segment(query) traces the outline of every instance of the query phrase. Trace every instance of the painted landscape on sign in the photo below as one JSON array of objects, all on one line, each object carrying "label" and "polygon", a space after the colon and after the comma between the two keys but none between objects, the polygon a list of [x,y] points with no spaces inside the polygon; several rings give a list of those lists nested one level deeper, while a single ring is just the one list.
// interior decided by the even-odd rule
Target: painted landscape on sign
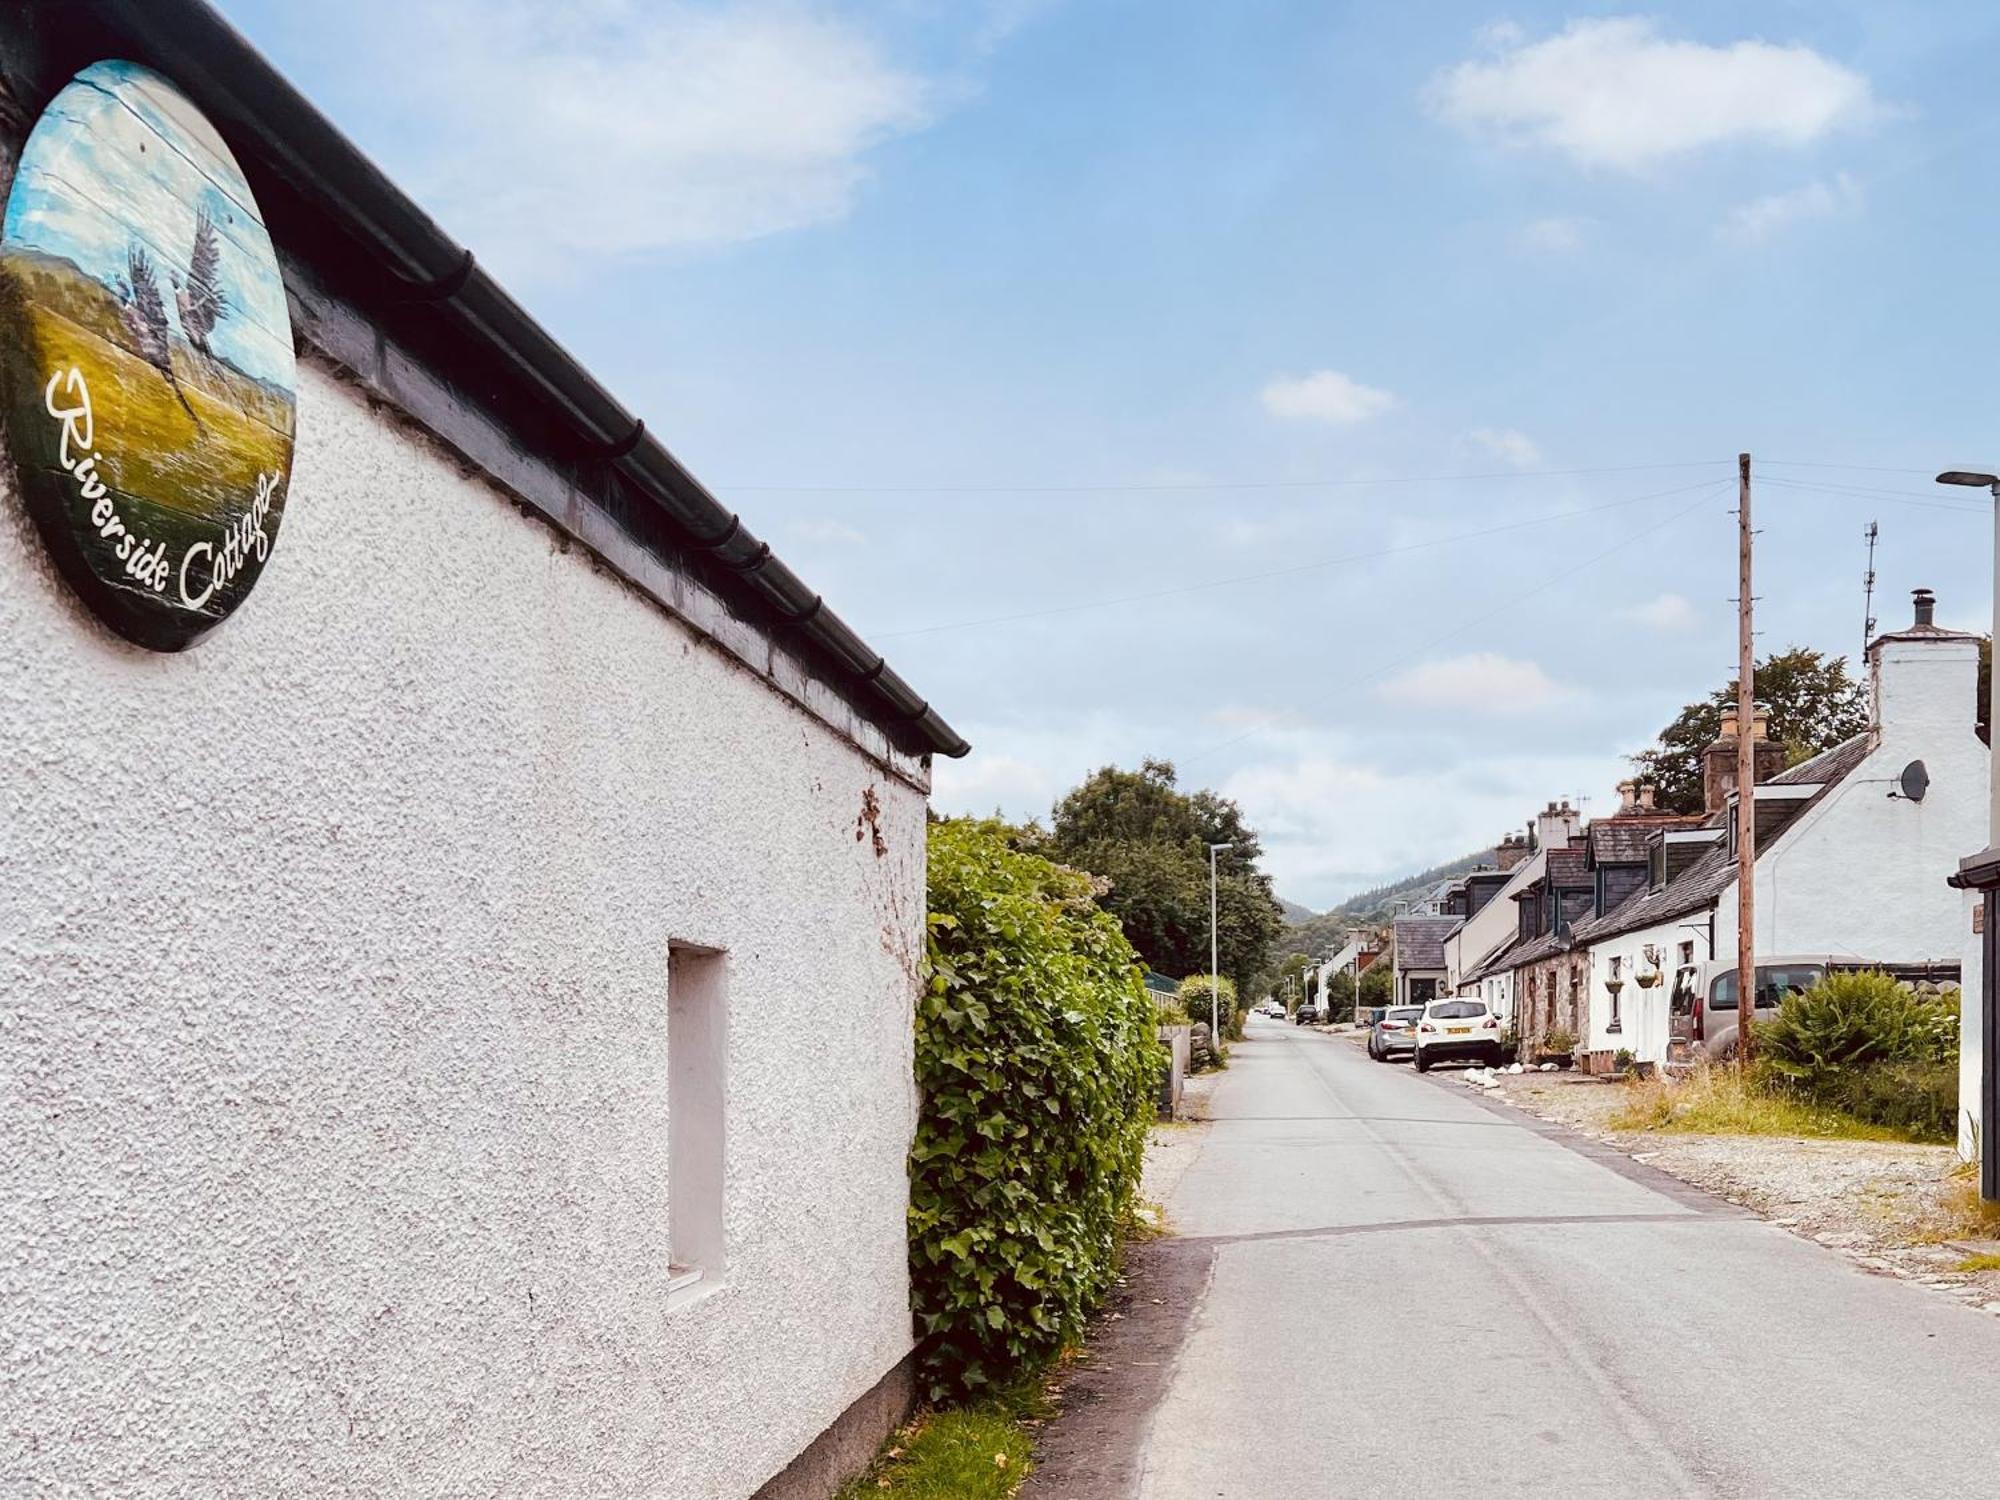
[{"label": "painted landscape on sign", "polygon": [[80,73],[45,110],[24,148],[0,233],[0,267],[9,336],[4,349],[12,446],[27,503],[65,574],[116,629],[145,644],[178,650],[230,613],[252,587],[274,543],[294,446],[295,366],[283,284],[267,232],[242,173],[214,128],[167,81],[134,64],[103,61]]}]

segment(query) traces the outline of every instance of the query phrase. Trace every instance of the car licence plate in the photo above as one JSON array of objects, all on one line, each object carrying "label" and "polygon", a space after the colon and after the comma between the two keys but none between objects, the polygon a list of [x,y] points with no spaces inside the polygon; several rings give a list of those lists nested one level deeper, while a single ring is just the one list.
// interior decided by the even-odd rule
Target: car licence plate
[{"label": "car licence plate", "polygon": [[1468,1027],[1452,1027],[1447,1029],[1447,1035],[1462,1035],[1469,1034],[1472,1028]]}]

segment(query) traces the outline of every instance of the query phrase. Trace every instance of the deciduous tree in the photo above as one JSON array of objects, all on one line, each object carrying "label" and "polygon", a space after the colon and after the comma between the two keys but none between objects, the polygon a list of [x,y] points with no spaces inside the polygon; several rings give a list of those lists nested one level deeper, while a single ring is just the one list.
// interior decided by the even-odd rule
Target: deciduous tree
[{"label": "deciduous tree", "polygon": [[[1867,711],[1862,686],[1849,676],[1846,657],[1830,657],[1809,648],[1795,647],[1757,663],[1754,684],[1758,702],[1769,711],[1769,734],[1785,748],[1788,764],[1796,764],[1846,740],[1866,727]],[[1687,705],[1660,733],[1657,745],[1630,757],[1640,778],[1655,786],[1657,806],[1669,811],[1691,813],[1703,811],[1702,753],[1719,735],[1724,707],[1735,707],[1738,687],[1734,679],[1705,698]]]},{"label": "deciduous tree", "polygon": [[1129,941],[1151,968],[1174,977],[1209,971],[1209,843],[1227,845],[1216,855],[1219,970],[1245,993],[1284,921],[1268,877],[1257,868],[1262,847],[1235,803],[1210,791],[1182,792],[1171,763],[1148,759],[1137,771],[1105,766],[1056,804],[1046,854],[1111,882],[1101,904],[1118,917]]}]

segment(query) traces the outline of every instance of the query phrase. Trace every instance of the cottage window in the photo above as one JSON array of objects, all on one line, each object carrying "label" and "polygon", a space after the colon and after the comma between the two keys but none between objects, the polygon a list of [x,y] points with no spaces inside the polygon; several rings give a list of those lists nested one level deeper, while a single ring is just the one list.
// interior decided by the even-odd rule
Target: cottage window
[{"label": "cottage window", "polygon": [[685,1294],[720,1279],[725,1263],[725,1179],[727,1026],[725,953],[711,948],[675,943],[670,947],[668,970],[668,1174],[669,1296]]}]

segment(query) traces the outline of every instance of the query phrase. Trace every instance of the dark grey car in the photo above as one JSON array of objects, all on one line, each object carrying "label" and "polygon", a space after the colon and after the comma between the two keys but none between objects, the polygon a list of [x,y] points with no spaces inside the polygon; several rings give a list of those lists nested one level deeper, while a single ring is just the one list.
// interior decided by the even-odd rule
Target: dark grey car
[{"label": "dark grey car", "polygon": [[1413,1056],[1415,1049],[1415,1026],[1424,1011],[1422,1006],[1390,1007],[1372,1027],[1367,1047],[1368,1055],[1376,1061],[1387,1062],[1398,1056]]}]

